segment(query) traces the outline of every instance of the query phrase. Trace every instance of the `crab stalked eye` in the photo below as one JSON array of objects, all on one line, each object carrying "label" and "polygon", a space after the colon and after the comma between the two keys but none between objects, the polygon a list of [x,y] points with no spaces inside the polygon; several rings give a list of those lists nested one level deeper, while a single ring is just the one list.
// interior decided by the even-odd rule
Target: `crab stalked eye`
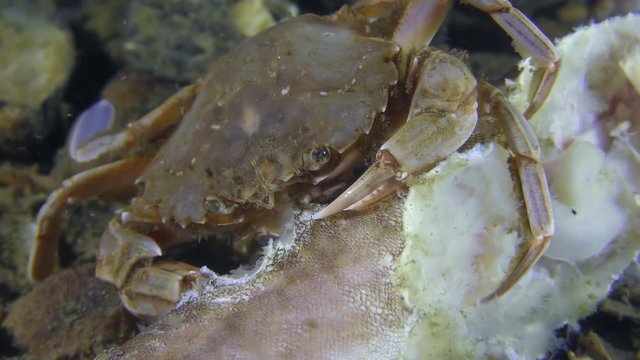
[{"label": "crab stalked eye", "polygon": [[220,209],[222,206],[220,202],[217,199],[213,198],[206,198],[204,202],[204,206],[207,212],[212,213],[217,213]]},{"label": "crab stalked eye", "polygon": [[318,145],[306,151],[303,156],[303,161],[305,169],[313,171],[317,170],[321,168],[328,163],[331,158],[331,149],[325,145]]},{"label": "crab stalked eye", "polygon": [[232,213],[235,208],[235,204],[228,204],[224,201],[214,196],[207,196],[203,202],[204,209],[210,214],[214,214],[227,215]]}]

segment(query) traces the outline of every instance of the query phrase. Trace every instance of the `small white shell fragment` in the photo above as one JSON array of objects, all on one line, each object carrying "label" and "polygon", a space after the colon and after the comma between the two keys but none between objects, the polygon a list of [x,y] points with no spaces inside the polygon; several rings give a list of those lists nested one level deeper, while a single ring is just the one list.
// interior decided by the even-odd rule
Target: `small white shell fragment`
[{"label": "small white shell fragment", "polygon": [[88,141],[97,135],[111,128],[115,115],[115,110],[113,105],[106,98],[98,101],[81,113],[75,121],[70,133],[68,147],[71,158],[79,162],[88,161],[81,154],[82,150],[82,146],[86,145]]}]

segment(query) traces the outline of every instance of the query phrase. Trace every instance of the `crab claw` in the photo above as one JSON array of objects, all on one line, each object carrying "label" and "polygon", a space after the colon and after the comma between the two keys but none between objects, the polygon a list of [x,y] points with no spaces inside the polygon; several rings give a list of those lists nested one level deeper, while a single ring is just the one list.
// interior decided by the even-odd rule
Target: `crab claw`
[{"label": "crab claw", "polygon": [[[381,146],[377,156],[377,161],[348,189],[324,209],[312,216],[312,219],[320,219],[336,213],[358,203],[355,207],[359,208],[361,199],[365,205],[378,199],[392,188],[393,182],[404,179],[411,174],[417,174],[429,170],[465,143],[475,127],[477,119],[477,102],[476,81],[464,64],[458,59],[442,52],[433,50],[423,54],[422,63],[415,71],[420,73],[406,122]],[[381,186],[385,187],[377,191]]]},{"label": "crab claw", "polygon": [[320,219],[337,213],[364,199],[391,180],[395,178],[398,171],[398,163],[391,153],[385,150],[381,150],[377,157],[377,161],[353,184],[331,203],[323,209],[312,216],[312,219]]}]

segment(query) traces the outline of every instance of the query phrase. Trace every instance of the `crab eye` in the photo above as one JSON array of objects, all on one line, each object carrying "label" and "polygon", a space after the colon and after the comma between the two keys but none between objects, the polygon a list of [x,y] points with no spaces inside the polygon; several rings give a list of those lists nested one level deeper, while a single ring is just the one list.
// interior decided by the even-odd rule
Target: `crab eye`
[{"label": "crab eye", "polygon": [[217,213],[220,209],[222,207],[220,203],[217,199],[205,199],[204,204],[205,210],[210,213]]},{"label": "crab eye", "polygon": [[326,146],[322,145],[313,149],[311,154],[314,161],[319,164],[324,165],[330,158],[330,152],[328,148]]},{"label": "crab eye", "polygon": [[328,163],[331,157],[331,150],[325,145],[318,145],[308,150],[307,150],[303,156],[304,167],[308,170],[314,171],[319,169],[327,163]]},{"label": "crab eye", "polygon": [[204,199],[203,204],[205,210],[210,214],[217,214],[226,215],[232,213],[235,207],[234,205],[229,206],[222,200],[216,197],[212,196],[208,196],[208,197]]}]

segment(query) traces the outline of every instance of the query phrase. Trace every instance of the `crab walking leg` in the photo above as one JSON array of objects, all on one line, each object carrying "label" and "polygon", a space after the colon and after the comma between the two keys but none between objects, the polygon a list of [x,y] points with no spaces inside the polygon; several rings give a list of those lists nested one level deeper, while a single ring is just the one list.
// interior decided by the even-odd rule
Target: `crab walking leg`
[{"label": "crab walking leg", "polygon": [[29,256],[28,267],[28,276],[31,281],[41,281],[51,274],[58,261],[58,243],[61,231],[61,224],[64,211],[69,204],[92,197],[128,188],[142,172],[148,163],[150,159],[138,158],[132,158],[115,162],[82,172],[64,181],[61,187],[51,193],[44,205],[39,210],[36,220],[36,231],[35,240]]},{"label": "crab walking leg", "polygon": [[538,109],[547,97],[556,78],[560,65],[560,57],[554,45],[540,29],[519,10],[513,7],[509,0],[463,0],[471,5],[490,15],[499,26],[504,29],[513,40],[517,51],[523,56],[531,56],[533,62],[536,67],[529,91],[529,105],[524,114],[525,118],[530,118]]},{"label": "crab walking leg", "polygon": [[392,40],[406,50],[410,49],[419,50],[429,45],[431,41],[443,22],[449,6],[449,0],[410,0],[409,4],[406,6],[398,27],[395,29]]},{"label": "crab walking leg", "polygon": [[159,106],[141,118],[129,124],[125,130],[112,135],[105,135],[92,140],[81,146],[70,155],[78,162],[86,162],[98,159],[106,155],[120,153],[132,148],[137,143],[146,139],[151,139],[159,135],[175,123],[179,122],[192,105],[200,90],[200,83],[198,82],[182,89]]},{"label": "crab walking leg", "polygon": [[483,302],[489,301],[505,293],[516,283],[520,280],[537,261],[547,248],[554,234],[554,223],[549,190],[544,170],[540,160],[540,147],[536,136],[528,122],[508,101],[501,92],[490,85],[483,83],[479,86],[480,98],[488,97],[488,106],[480,108],[488,110],[488,115],[497,119],[502,123],[510,149],[515,155],[515,161],[521,184],[530,230],[529,244],[525,248],[524,253],[507,276],[495,291],[484,298]]}]

